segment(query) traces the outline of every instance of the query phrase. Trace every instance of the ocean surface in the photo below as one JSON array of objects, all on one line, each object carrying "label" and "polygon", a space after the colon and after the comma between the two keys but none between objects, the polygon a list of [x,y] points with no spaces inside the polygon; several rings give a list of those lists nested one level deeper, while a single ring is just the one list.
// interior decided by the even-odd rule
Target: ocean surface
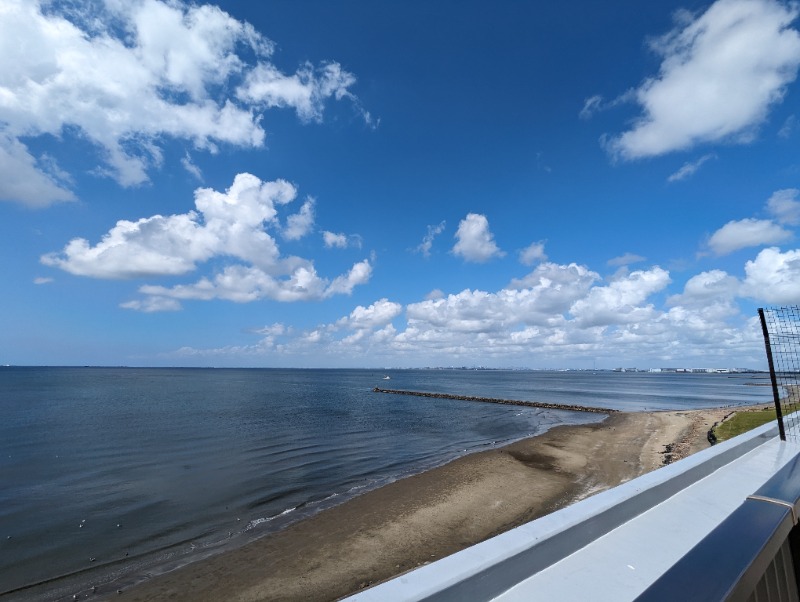
[{"label": "ocean surface", "polygon": [[388,370],[173,369],[0,367],[0,600],[72,599],[73,592],[89,592],[92,585],[111,587],[239,545],[371,489],[469,453],[540,433],[554,426],[602,420],[602,415],[376,393],[375,387],[605,407],[627,411],[684,409],[772,402],[766,374],[713,374],[436,370]]}]

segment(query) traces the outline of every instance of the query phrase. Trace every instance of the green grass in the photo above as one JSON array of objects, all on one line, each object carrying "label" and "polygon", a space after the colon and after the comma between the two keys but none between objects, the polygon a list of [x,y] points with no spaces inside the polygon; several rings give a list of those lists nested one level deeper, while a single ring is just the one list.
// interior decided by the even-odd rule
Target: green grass
[{"label": "green grass", "polygon": [[723,441],[734,437],[771,421],[776,420],[776,412],[774,408],[765,410],[742,412],[738,412],[729,419],[713,428],[713,431],[716,436],[718,441]]}]

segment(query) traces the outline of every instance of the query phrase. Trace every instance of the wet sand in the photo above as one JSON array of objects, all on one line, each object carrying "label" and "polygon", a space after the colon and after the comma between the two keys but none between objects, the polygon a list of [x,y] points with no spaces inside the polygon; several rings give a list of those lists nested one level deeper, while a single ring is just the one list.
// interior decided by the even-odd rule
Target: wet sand
[{"label": "wet sand", "polygon": [[109,591],[115,600],[318,600],[334,600],[452,553],[657,468],[710,446],[705,436],[710,426],[733,410],[727,409],[614,414],[599,424],[557,427],[544,434],[502,448],[472,454],[443,466],[387,485],[237,549],[153,578],[134,587],[124,588],[120,595]]}]

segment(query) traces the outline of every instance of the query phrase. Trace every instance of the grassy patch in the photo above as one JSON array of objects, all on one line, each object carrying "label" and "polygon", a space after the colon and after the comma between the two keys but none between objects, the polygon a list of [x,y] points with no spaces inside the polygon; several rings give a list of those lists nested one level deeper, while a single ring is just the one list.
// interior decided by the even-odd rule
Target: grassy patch
[{"label": "grassy patch", "polygon": [[713,431],[716,436],[718,441],[729,439],[776,419],[776,412],[774,408],[765,410],[738,412],[729,419],[713,428]]}]

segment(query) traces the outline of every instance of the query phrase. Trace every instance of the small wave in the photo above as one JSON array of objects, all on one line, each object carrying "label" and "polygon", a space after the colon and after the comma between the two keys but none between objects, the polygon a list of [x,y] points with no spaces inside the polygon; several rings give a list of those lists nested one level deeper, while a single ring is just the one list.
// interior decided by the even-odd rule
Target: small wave
[{"label": "small wave", "polygon": [[247,525],[244,530],[245,532],[250,531],[256,527],[261,524],[270,522],[278,518],[289,514],[295,511],[299,507],[292,507],[287,509],[276,515],[268,517],[264,517],[251,520]]}]

